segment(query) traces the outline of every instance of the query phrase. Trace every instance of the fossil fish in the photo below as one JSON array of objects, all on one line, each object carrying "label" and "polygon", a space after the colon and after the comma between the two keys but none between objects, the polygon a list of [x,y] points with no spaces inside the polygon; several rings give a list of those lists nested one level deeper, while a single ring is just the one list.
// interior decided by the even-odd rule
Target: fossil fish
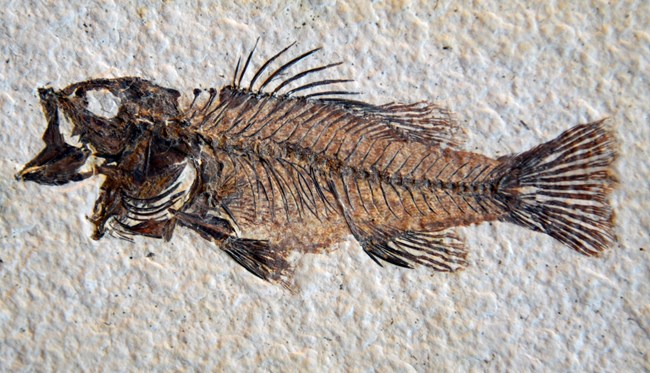
[{"label": "fossil fish", "polygon": [[[231,84],[219,90],[194,90],[194,101],[181,108],[179,92],[136,77],[88,80],[57,90],[41,87],[39,94],[47,124],[43,139],[46,147],[17,174],[16,178],[54,186],[103,174],[104,180],[90,220],[94,225],[94,240],[108,233],[126,239],[138,235],[169,240],[176,226],[188,227],[216,245],[246,269],[262,279],[287,285],[292,273],[290,252],[318,252],[352,234],[366,253],[378,264],[386,262],[405,267],[423,265],[439,271],[455,271],[466,265],[467,250],[453,228],[495,220],[514,223],[546,234],[585,255],[596,255],[614,243],[613,214],[607,199],[616,181],[610,167],[616,156],[614,137],[602,120],[573,127],[554,139],[523,153],[494,159],[460,149],[461,140],[458,128],[447,109],[425,102],[376,105],[349,99],[354,92],[334,89],[346,79],[308,80],[315,74],[341,64],[333,63],[288,73],[319,48],[290,59],[284,57],[293,44],[266,60],[247,82],[245,78],[255,47],[244,61],[238,61]],[[91,99],[101,93],[113,99],[117,108],[112,114],[92,111]],[[71,134],[61,130],[63,122],[71,126]]]}]

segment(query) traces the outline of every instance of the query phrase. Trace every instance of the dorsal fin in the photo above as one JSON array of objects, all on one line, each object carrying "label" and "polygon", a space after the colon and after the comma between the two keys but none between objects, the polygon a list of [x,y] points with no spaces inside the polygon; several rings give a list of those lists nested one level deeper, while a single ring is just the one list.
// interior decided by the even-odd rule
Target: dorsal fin
[{"label": "dorsal fin", "polygon": [[[427,102],[419,102],[410,104],[392,103],[381,105],[375,105],[348,98],[352,95],[356,95],[360,93],[343,89],[333,89],[329,87],[353,81],[349,79],[325,79],[307,80],[302,78],[310,77],[314,74],[342,64],[338,62],[323,65],[313,68],[306,68],[279,81],[268,93],[264,90],[275,80],[287,72],[292,66],[297,65],[322,48],[314,48],[282,64],[267,74],[263,74],[269,66],[291,48],[296,43],[293,43],[267,60],[255,73],[249,84],[241,84],[246,69],[251,61],[255,48],[249,53],[241,73],[234,71],[233,86],[227,87],[236,93],[260,96],[270,96],[285,99],[301,99],[343,110],[363,120],[367,118],[373,133],[368,139],[392,138],[397,140],[418,142],[430,145],[456,147],[462,143],[459,127],[448,110],[443,107]],[[261,78],[263,82],[256,89],[255,84]]]},{"label": "dorsal fin", "polygon": [[431,145],[443,145],[451,147],[458,147],[462,142],[462,130],[457,124],[449,110],[444,107],[422,101],[410,104],[392,103],[377,106],[361,103],[339,103],[355,114],[379,120],[387,125],[391,130],[387,135],[397,139],[418,142]]}]

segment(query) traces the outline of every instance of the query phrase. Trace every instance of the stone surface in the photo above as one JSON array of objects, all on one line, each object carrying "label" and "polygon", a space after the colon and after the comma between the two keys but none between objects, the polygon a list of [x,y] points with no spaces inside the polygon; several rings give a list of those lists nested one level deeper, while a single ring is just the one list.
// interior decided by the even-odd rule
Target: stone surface
[{"label": "stone surface", "polygon": [[[108,371],[188,370],[437,371],[499,370],[518,371],[648,371],[650,337],[649,152],[648,103],[650,99],[650,3],[643,1],[602,2],[539,2],[529,5],[502,5],[496,1],[458,3],[439,0],[431,4],[403,1],[385,3],[325,1],[264,5],[243,1],[230,5],[177,2],[90,5],[84,2],[23,4],[15,1],[0,8],[0,125],[0,303],[0,371],[59,371],[104,369]],[[622,146],[617,168],[621,182],[611,201],[617,213],[619,244],[599,258],[585,258],[545,236],[499,222],[461,229],[472,254],[466,271],[450,274],[376,266],[350,238],[329,255],[303,256],[297,271],[298,291],[294,294],[257,280],[197,234],[179,229],[170,243],[140,238],[133,243],[109,237],[97,242],[90,240],[91,226],[86,220],[98,192],[98,178],[56,188],[16,182],[12,175],[41,148],[40,137],[45,127],[36,90],[45,85],[60,87],[89,78],[137,75],[183,91],[189,100],[192,88],[227,85],[238,57],[260,37],[258,61],[296,40],[300,51],[323,45],[324,49],[314,61],[347,63],[330,74],[356,78],[353,88],[364,92],[363,99],[371,102],[432,100],[449,106],[467,131],[466,149],[497,156],[525,150],[578,123],[609,117]]]}]

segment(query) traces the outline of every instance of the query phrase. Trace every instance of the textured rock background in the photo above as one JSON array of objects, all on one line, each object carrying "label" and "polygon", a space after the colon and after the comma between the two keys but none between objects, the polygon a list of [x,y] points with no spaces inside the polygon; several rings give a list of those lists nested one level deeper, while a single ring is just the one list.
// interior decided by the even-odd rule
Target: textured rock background
[{"label": "textured rock background", "polygon": [[[307,1],[283,5],[241,1],[236,5],[176,2],[91,5],[84,2],[11,2],[0,9],[0,153],[0,371],[61,370],[244,370],[463,371],[471,370],[641,371],[650,369],[649,193],[650,7],[648,1],[547,2],[530,5],[501,5],[499,1],[453,2],[441,0],[429,5],[406,1],[375,4],[367,2]],[[35,89],[48,84],[58,88],[92,77],[142,76],[190,95],[193,88],[226,85],[237,57],[261,38],[256,63],[296,40],[298,51],[324,45],[317,62],[346,61],[333,75],[356,78],[353,88],[364,92],[363,99],[371,102],[433,100],[450,106],[468,133],[466,148],[497,156],[528,149],[578,123],[610,117],[622,145],[617,167],[622,182],[611,201],[618,214],[619,245],[597,259],[583,257],[545,236],[499,222],[460,230],[472,252],[469,268],[455,275],[376,266],[353,241],[345,241],[332,254],[303,256],[297,272],[298,293],[293,294],[252,277],[211,244],[180,228],[170,243],[140,238],[133,243],[107,237],[96,243],[90,239],[91,226],[86,220],[98,191],[98,178],[57,188],[15,182],[12,175],[41,148],[40,138],[45,126]]]}]

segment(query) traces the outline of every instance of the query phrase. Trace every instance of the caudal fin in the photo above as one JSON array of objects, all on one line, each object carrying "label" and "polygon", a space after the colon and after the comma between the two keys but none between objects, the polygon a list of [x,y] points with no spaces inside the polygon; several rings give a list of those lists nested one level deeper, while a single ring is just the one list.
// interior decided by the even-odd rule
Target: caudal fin
[{"label": "caudal fin", "polygon": [[498,184],[498,198],[509,212],[503,219],[549,235],[581,253],[592,256],[598,254],[614,243],[615,237],[613,226],[614,214],[609,204],[608,197],[616,181],[610,166],[616,157],[616,143],[613,135],[604,123],[604,119],[593,123],[579,125],[564,132],[557,138],[518,155],[504,158],[503,176]]}]

